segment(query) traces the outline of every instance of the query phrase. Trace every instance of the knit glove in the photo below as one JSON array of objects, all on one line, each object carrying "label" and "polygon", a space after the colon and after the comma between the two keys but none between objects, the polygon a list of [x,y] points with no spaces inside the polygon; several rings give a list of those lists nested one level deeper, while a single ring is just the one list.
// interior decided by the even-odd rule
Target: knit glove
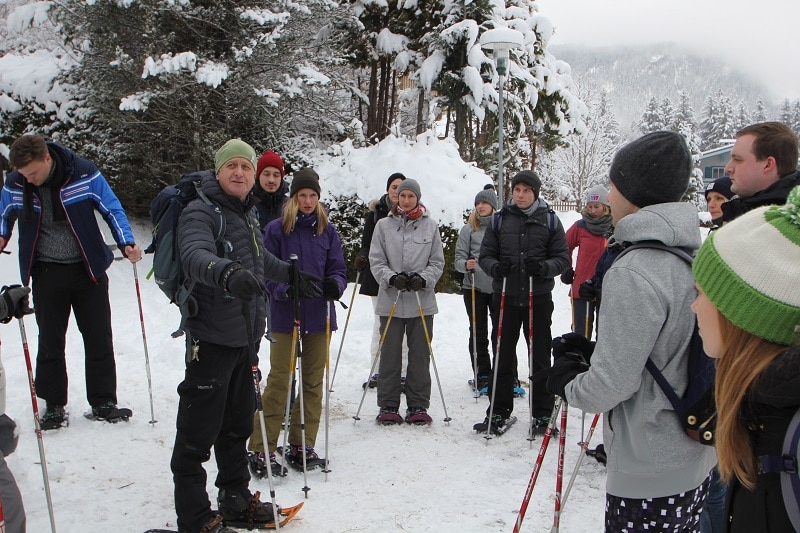
[{"label": "knit glove", "polygon": [[407,289],[410,291],[418,291],[426,287],[426,283],[425,279],[421,277],[418,273],[410,273],[407,284]]},{"label": "knit glove", "polygon": [[403,273],[399,273],[392,276],[389,281],[389,284],[394,287],[398,290],[402,291],[407,289],[409,278],[407,274]]}]

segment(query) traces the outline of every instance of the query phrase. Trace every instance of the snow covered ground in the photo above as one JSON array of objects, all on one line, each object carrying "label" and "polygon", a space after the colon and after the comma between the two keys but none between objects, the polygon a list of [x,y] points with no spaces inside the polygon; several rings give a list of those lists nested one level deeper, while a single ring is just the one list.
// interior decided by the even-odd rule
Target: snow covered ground
[{"label": "snow covered ground", "polygon": [[[526,441],[528,407],[525,399],[515,400],[519,423],[503,436],[488,441],[470,429],[483,418],[487,399],[474,399],[466,381],[471,377],[467,340],[468,323],[460,295],[439,294],[432,343],[450,423],[445,424],[443,402],[434,383],[430,412],[435,422],[429,427],[386,427],[375,425],[376,390],[368,390],[358,423],[353,422],[371,364],[369,342],[373,317],[370,299],[356,295],[331,398],[328,451],[331,473],[313,471],[308,474],[309,498],[303,498],[303,474],[293,471],[276,482],[279,503],[288,506],[305,500],[305,506],[288,530],[301,532],[390,531],[511,531],[542,441]],[[153,282],[145,279],[153,258],[147,255],[138,268],[150,362],[156,424],[150,424],[150,408],[143,342],[132,266],[126,261],[115,262],[109,270],[118,375],[119,404],[132,407],[135,415],[129,422],[114,425],[86,420],[82,414],[90,408],[85,398],[82,343],[75,323],[71,324],[67,340],[71,420],[69,428],[43,433],[56,523],[59,531],[135,533],[154,527],[176,527],[169,465],[178,398],[176,388],[183,376],[183,344],[169,336],[178,323],[178,310],[169,304]],[[24,496],[30,532],[47,532],[50,528],[22,348],[16,320],[0,329],[8,386],[8,412],[18,422],[21,433],[18,451],[7,459]],[[562,530],[573,532],[597,531],[602,523],[605,469],[589,458],[577,478],[562,518]],[[525,520],[523,531],[549,531],[552,524],[558,441],[551,441]],[[579,451],[580,411],[570,411],[565,462],[565,487]],[[556,283],[553,335],[570,330],[567,286]],[[9,247],[14,255],[0,258],[0,283],[18,280],[15,237]],[[33,317],[25,319],[31,355],[35,360],[37,329]],[[207,465],[212,502],[217,494],[213,482],[216,470],[213,458]],[[341,331],[332,335],[331,369],[341,342]],[[323,424],[316,445],[321,454],[327,449]],[[140,243],[150,242],[146,226],[136,227]],[[268,494],[267,480],[257,480],[250,487]],[[575,213],[560,213],[566,228],[579,216]],[[352,283],[342,300],[350,302]],[[347,311],[337,308],[342,325]],[[527,375],[526,363],[522,363],[519,375]],[[527,353],[520,343],[519,354]]]}]

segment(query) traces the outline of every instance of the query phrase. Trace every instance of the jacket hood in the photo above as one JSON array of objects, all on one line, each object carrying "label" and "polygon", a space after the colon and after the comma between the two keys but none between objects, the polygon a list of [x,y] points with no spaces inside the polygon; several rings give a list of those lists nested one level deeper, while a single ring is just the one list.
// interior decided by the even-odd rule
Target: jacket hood
[{"label": "jacket hood", "polygon": [[680,247],[695,250],[700,247],[701,241],[697,211],[693,205],[683,202],[673,202],[650,205],[622,218],[615,228],[614,237],[617,242],[626,243],[632,243],[644,241],[657,241],[669,246]]}]

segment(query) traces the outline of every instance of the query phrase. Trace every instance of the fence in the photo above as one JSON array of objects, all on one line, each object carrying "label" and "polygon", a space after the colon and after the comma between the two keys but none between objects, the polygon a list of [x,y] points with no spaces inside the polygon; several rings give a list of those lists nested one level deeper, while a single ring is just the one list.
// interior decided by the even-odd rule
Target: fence
[{"label": "fence", "polygon": [[579,211],[581,207],[577,202],[570,202],[559,201],[555,202],[548,202],[553,209],[557,211]]}]

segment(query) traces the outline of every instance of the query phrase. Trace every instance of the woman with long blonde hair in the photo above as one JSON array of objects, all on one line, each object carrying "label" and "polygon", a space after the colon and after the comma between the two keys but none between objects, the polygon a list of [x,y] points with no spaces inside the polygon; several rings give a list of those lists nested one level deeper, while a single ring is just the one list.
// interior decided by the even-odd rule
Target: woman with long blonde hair
[{"label": "woman with long blonde hair", "polygon": [[715,394],[718,413],[716,440],[720,476],[729,485],[726,505],[728,532],[783,532],[795,530],[785,506],[797,496],[782,491],[781,476],[787,475],[766,458],[781,457],[784,437],[791,418],[800,407],[800,264],[800,187],[791,192],[787,205],[758,208],[731,222],[710,235],[698,253],[693,268],[699,293],[692,307],[698,318],[699,329],[707,355],[718,358]]}]

